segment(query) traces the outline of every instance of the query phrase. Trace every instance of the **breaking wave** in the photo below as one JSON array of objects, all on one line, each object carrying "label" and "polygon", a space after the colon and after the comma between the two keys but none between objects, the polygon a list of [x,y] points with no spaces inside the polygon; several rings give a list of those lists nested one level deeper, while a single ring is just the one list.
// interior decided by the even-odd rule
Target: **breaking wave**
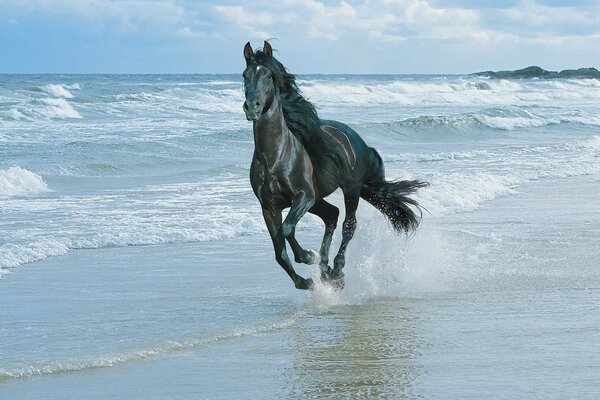
[{"label": "breaking wave", "polygon": [[361,124],[356,125],[357,130],[368,129],[383,130],[381,131],[400,133],[407,129],[420,131],[448,129],[454,131],[480,130],[484,128],[509,131],[522,128],[574,123],[585,125],[600,126],[600,116],[595,114],[585,114],[581,112],[561,115],[544,115],[532,111],[516,108],[500,109],[494,108],[476,112],[454,115],[426,115],[388,122]]},{"label": "breaking wave", "polygon": [[[42,87],[42,90],[47,93],[56,97],[68,98],[72,98],[75,96],[70,92],[69,92],[65,86],[60,84],[49,84]],[[79,88],[78,84],[77,86],[73,86],[73,88]]]},{"label": "breaking wave", "polygon": [[[563,178],[587,175],[600,174],[600,165],[597,161],[600,156],[600,135],[585,140],[552,145],[514,148],[509,151],[475,150],[470,151],[421,154],[381,154],[393,171],[399,162],[403,164],[412,162],[427,163],[445,163],[442,173],[439,166],[430,168],[419,168],[418,172],[421,178],[429,181],[431,185],[419,191],[416,197],[423,206],[434,215],[440,216],[445,214],[468,211],[478,208],[486,202],[514,192],[519,186],[527,182],[548,178]],[[480,172],[482,164],[493,165],[494,172]]]},{"label": "breaking wave", "polygon": [[49,192],[50,190],[42,177],[26,169],[14,165],[6,170],[0,170],[0,199],[18,196],[33,196],[40,193]]},{"label": "breaking wave", "polygon": [[192,349],[214,343],[246,336],[267,333],[285,329],[296,324],[298,319],[303,316],[305,312],[297,312],[279,321],[238,328],[219,334],[194,338],[165,341],[155,346],[133,351],[114,354],[91,356],[79,358],[74,358],[37,365],[31,365],[5,370],[0,368],[0,382],[12,379],[25,378],[35,376],[52,375],[98,368],[106,368],[153,357],[163,354]]},{"label": "breaking wave", "polygon": [[82,117],[65,98],[44,98],[32,101],[18,106],[14,106],[0,113],[5,120],[14,121],[27,121],[59,119],[81,119]]},{"label": "breaking wave", "polygon": [[383,104],[416,105],[424,104],[431,105],[463,105],[478,106],[483,104],[507,106],[516,105],[532,105],[566,100],[573,101],[589,99],[591,95],[598,95],[600,90],[594,81],[588,82],[573,81],[551,82],[519,82],[507,80],[490,81],[459,78],[441,78],[437,80],[420,81],[400,80],[382,83],[374,82],[324,82],[302,81],[300,87],[304,94],[316,103],[341,104],[362,104],[366,105]]}]

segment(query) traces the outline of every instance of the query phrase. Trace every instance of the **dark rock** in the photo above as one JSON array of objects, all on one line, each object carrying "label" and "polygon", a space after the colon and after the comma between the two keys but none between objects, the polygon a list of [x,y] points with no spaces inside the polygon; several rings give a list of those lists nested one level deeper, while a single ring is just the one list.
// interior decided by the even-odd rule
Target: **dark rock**
[{"label": "dark rock", "polygon": [[512,71],[488,71],[478,72],[472,75],[483,77],[488,77],[492,79],[531,79],[535,78],[540,79],[558,79],[562,78],[581,79],[591,79],[589,78],[600,79],[600,71],[594,68],[582,68],[575,70],[571,69],[558,72],[556,71],[549,71],[537,66],[531,66],[529,67]]}]

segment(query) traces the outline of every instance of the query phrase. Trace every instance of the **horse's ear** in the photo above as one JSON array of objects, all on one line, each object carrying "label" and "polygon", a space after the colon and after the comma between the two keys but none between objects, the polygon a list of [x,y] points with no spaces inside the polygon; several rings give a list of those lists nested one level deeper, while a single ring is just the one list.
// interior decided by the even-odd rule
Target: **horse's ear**
[{"label": "horse's ear", "polygon": [[251,46],[250,42],[247,42],[244,48],[244,56],[247,63],[248,64],[249,64],[252,58],[253,54],[253,50]]},{"label": "horse's ear", "polygon": [[263,53],[264,53],[267,58],[270,58],[272,55],[272,48],[270,44],[266,41],[264,41]]}]

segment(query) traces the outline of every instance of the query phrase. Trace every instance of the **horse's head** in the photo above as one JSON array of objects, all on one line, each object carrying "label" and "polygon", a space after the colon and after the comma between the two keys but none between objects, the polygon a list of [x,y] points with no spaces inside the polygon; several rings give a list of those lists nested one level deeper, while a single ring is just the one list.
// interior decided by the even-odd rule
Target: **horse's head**
[{"label": "horse's head", "polygon": [[245,96],[246,99],[243,106],[244,111],[248,120],[256,121],[260,118],[262,114],[268,110],[272,103],[277,91],[273,77],[273,73],[268,67],[257,62],[257,56],[269,60],[272,56],[272,49],[269,43],[265,41],[263,50],[258,52],[263,54],[255,54],[249,42],[244,46],[244,55],[247,66],[243,73]]}]

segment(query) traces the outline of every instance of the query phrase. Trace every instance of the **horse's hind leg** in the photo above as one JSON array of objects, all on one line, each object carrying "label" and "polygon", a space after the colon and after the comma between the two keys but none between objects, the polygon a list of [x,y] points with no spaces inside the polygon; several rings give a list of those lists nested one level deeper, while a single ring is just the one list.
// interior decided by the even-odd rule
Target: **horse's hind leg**
[{"label": "horse's hind leg", "polygon": [[320,250],[320,268],[323,276],[328,276],[332,270],[328,266],[329,251],[334,232],[337,225],[339,213],[339,209],[335,206],[322,199],[315,203],[315,205],[308,211],[311,213],[320,217],[325,224],[325,230]]},{"label": "horse's hind leg", "polygon": [[340,247],[336,256],[334,259],[334,267],[330,275],[334,279],[341,279],[344,275],[342,271],[345,264],[345,252],[348,244],[354,234],[356,227],[356,219],[355,215],[357,207],[358,207],[360,192],[344,192],[345,210],[345,219],[343,223],[342,240]]},{"label": "horse's hind leg", "polygon": [[270,210],[262,209],[263,216],[274,246],[276,260],[287,273],[293,281],[296,288],[301,289],[312,289],[313,285],[312,279],[305,279],[296,273],[287,254],[285,243],[285,239],[282,233],[282,223],[281,210]]}]

